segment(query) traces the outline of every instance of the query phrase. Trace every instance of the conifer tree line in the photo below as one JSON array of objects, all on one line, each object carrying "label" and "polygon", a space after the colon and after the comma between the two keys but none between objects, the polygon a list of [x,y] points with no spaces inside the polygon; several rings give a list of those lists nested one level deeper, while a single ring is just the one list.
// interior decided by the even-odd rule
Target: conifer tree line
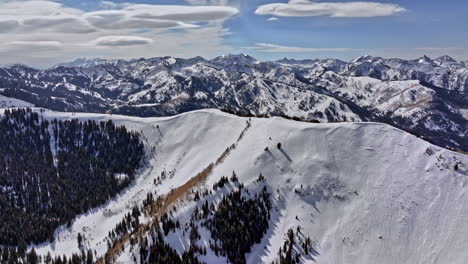
[{"label": "conifer tree line", "polygon": [[92,121],[80,122],[76,120],[45,120],[41,114],[27,109],[6,110],[0,118],[0,246],[16,246],[20,249],[31,243],[40,243],[48,240],[53,241],[54,230],[61,224],[71,224],[71,220],[77,215],[102,204],[126,187],[134,178],[135,172],[144,156],[144,148],[138,133],[129,131],[123,126],[117,126],[111,121],[96,122]]},{"label": "conifer tree line", "polygon": [[[249,199],[248,197],[249,191],[245,189],[243,184],[239,184],[236,174],[233,171],[233,175],[229,178],[223,176],[218,182],[213,185],[213,191],[217,191],[225,187],[230,181],[238,186],[237,190],[230,193],[223,197],[219,203],[209,203],[206,199],[200,208],[196,207],[192,215],[190,222],[183,226],[188,233],[190,238],[190,247],[182,256],[182,262],[173,262],[176,263],[200,263],[196,255],[206,255],[207,248],[199,246],[197,242],[200,238],[198,229],[199,225],[209,230],[211,234],[209,245],[212,251],[218,256],[226,256],[231,263],[246,263],[245,254],[251,251],[254,244],[259,243],[268,229],[270,216],[269,211],[272,207],[270,195],[265,185],[260,192]],[[174,231],[180,225],[178,221],[174,221],[168,220],[166,214],[165,222],[172,221],[171,227],[175,225]],[[163,225],[163,232],[158,231],[158,237],[168,234]],[[150,247],[152,253],[154,248]],[[264,179],[262,175],[259,179]],[[205,196],[209,193],[205,192]]]},{"label": "conifer tree line", "polygon": [[[148,236],[139,241],[130,241],[131,246],[137,245],[139,249],[133,256],[134,260],[143,263],[151,264],[158,263],[195,264],[204,263],[200,260],[200,256],[207,255],[207,247],[200,241],[201,237],[199,229],[204,228],[210,232],[211,236],[208,241],[209,249],[217,256],[227,257],[229,263],[238,264],[246,263],[245,254],[250,252],[255,243],[260,243],[269,227],[270,213],[272,205],[268,188],[264,185],[257,194],[253,195],[239,181],[234,171],[230,178],[224,176],[212,186],[214,193],[221,190],[231,182],[237,188],[224,196],[220,201],[211,203],[205,198],[213,193],[212,191],[196,192],[193,200],[199,204],[194,210],[189,221],[181,224],[178,219],[173,217],[173,211],[164,214],[156,225],[152,226]],[[181,255],[166,242],[166,238],[172,232],[179,232],[188,237],[190,242],[187,248]],[[257,184],[262,184],[266,182],[265,176],[260,175],[257,180]],[[153,199],[150,195],[147,199]]]},{"label": "conifer tree line", "polygon": [[82,250],[81,253],[75,253],[70,256],[52,256],[49,251],[48,255],[42,256],[37,254],[34,248],[27,252],[23,249],[14,247],[7,247],[1,248],[0,246],[0,264],[16,264],[20,263],[29,264],[88,264],[94,264],[96,261],[94,254],[92,250]]},{"label": "conifer tree line", "polygon": [[297,226],[296,232],[291,228],[287,231],[285,240],[282,247],[278,250],[277,257],[275,261],[271,262],[271,264],[300,264],[303,258],[310,258],[317,253],[313,247],[310,237],[305,238],[301,231],[301,226]]},{"label": "conifer tree line", "polygon": [[[215,253],[227,257],[232,264],[246,264],[245,254],[250,252],[254,244],[260,243],[269,226],[271,204],[270,195],[265,185],[260,192],[249,199],[246,195],[250,192],[240,184],[238,190],[234,191],[223,197],[217,205],[212,204],[211,206],[206,202],[202,207],[202,212],[206,219],[202,225],[208,229],[211,233],[210,247]],[[220,181],[212,187],[215,190],[223,187],[227,182],[227,177],[222,177]],[[260,174],[257,182],[264,182],[265,178]],[[234,172],[231,181],[238,182],[237,177]]]}]

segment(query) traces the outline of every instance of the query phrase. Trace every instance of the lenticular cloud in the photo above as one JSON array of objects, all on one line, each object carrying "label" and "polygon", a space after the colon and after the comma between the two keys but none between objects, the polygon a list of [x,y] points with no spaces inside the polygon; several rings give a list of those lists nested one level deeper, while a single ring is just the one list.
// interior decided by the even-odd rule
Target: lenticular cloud
[{"label": "lenticular cloud", "polygon": [[270,15],[288,17],[326,16],[335,17],[368,17],[391,16],[405,11],[404,8],[396,4],[391,4],[372,2],[348,2],[344,3],[338,2],[329,3],[323,2],[319,3],[307,0],[292,0],[287,3],[276,3],[263,5],[258,7],[255,13],[259,15]]}]

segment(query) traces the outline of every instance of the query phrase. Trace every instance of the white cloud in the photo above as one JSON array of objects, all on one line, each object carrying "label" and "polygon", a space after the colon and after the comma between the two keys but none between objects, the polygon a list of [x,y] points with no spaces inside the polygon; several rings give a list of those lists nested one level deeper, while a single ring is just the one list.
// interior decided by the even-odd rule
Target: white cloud
[{"label": "white cloud", "polygon": [[186,28],[197,27],[187,22],[200,22],[221,21],[229,18],[238,13],[238,9],[232,7],[222,6],[190,6],[131,4],[127,3],[119,4],[107,1],[101,2],[101,7],[111,10],[107,10],[92,12],[85,12],[78,9],[64,7],[63,5],[58,2],[42,0],[33,0],[31,1],[20,1],[0,3],[0,33],[16,31],[23,32],[37,32],[41,31],[48,32],[73,33],[89,33],[97,30],[108,29],[127,29],[168,28]]},{"label": "white cloud", "polygon": [[91,43],[97,46],[128,46],[143,45],[147,45],[152,43],[153,41],[152,39],[134,36],[103,36],[105,37],[100,37]]},{"label": "white cloud", "polygon": [[63,5],[59,3],[54,1],[40,0],[32,0],[30,1],[12,1],[4,3],[0,3],[1,6],[0,11],[0,17],[7,17],[19,19],[26,17],[33,16],[46,16],[69,15],[73,15],[78,16],[84,13],[82,11],[77,9],[64,7]]},{"label": "white cloud", "polygon": [[267,21],[275,21],[279,20],[279,19],[275,17],[270,17],[272,18],[268,18]]},{"label": "white cloud", "polygon": [[77,9],[67,8],[56,2],[50,1],[17,1],[13,2],[7,2],[0,5],[0,33],[6,33],[17,32],[21,33],[36,32],[50,32],[73,33],[88,33],[95,30],[81,17],[83,12]]},{"label": "white cloud", "polygon": [[227,6],[229,2],[229,0],[187,0],[185,1],[193,5],[214,6]]},{"label": "white cloud", "polygon": [[85,19],[90,23],[97,28],[106,29],[124,29],[167,28],[189,28],[198,26],[186,22],[207,22],[217,20],[224,20],[238,13],[238,9],[230,7],[192,6],[149,5],[144,5],[136,4],[134,5],[129,5],[120,10],[111,10],[91,12],[84,15]]},{"label": "white cloud", "polygon": [[249,49],[254,50],[258,52],[279,53],[295,53],[316,52],[342,52],[351,51],[354,49],[344,48],[307,48],[303,47],[285,46],[273,44],[265,43],[256,43],[254,47],[246,47],[246,49]]},{"label": "white cloud", "polygon": [[62,42],[56,41],[13,41],[6,44],[15,46],[34,47],[53,48],[58,48],[62,46],[63,44]]},{"label": "white cloud", "polygon": [[129,29],[168,28],[185,28],[196,27],[198,26],[185,23],[178,21],[168,20],[154,19],[150,19],[140,18],[134,15],[133,16],[124,11],[117,11],[114,10],[110,11],[101,11],[89,13],[85,15],[86,20],[92,25],[97,28],[102,29],[109,29],[114,30],[125,29]]},{"label": "white cloud", "polygon": [[0,33],[9,32],[16,30],[22,32],[36,32],[40,31],[68,33],[88,33],[96,30],[105,29],[136,29],[159,28],[183,28],[196,27],[186,22],[208,22],[218,20],[225,20],[239,12],[236,8],[224,6],[183,6],[161,5],[117,4],[107,1],[101,3],[106,7],[116,9],[93,12],[84,12],[78,9],[68,8],[57,2],[49,1],[35,1],[8,2],[0,5]]},{"label": "white cloud", "polygon": [[275,3],[263,5],[258,7],[255,13],[259,15],[270,15],[288,17],[326,16],[335,17],[368,17],[391,16],[406,11],[406,9],[396,4],[392,4],[373,2],[316,2],[309,0],[291,0],[287,3]]},{"label": "white cloud", "polygon": [[40,54],[40,56],[45,56],[45,54],[49,54],[49,56],[59,51],[62,47],[63,43],[56,41],[10,41],[12,42],[7,42],[3,44],[2,51],[0,51],[0,55],[9,63],[15,63],[15,61],[8,61],[9,57],[17,58],[22,56],[26,56],[29,54]]},{"label": "white cloud", "polygon": [[[155,5],[143,5],[126,3],[120,4],[107,1],[98,4],[100,11],[88,12],[75,8],[66,7],[58,1],[48,0],[22,0],[10,1],[0,0],[0,55],[3,63],[23,63],[41,67],[85,56],[90,57],[119,58],[126,59],[140,57],[167,55],[186,57],[200,55],[209,56],[216,53],[225,53],[231,51],[230,47],[223,44],[223,38],[229,31],[223,27],[223,22],[238,13],[238,9],[227,6]],[[125,50],[114,48],[119,46],[125,46]],[[174,31],[167,29],[180,29]]]},{"label": "white cloud", "polygon": [[9,19],[7,20],[0,20],[0,33],[7,33],[17,29],[19,25],[18,21],[17,20]]},{"label": "white cloud", "polygon": [[154,19],[171,20],[187,22],[206,22],[216,20],[223,20],[238,14],[238,9],[233,7],[221,6],[162,6],[144,5],[140,4],[138,5],[134,5],[126,8],[125,11],[132,13],[134,17],[148,19]]},{"label": "white cloud", "polygon": [[88,33],[96,31],[96,29],[90,26],[87,22],[82,19],[78,17],[62,15],[55,16],[29,17],[23,19],[20,24],[18,30],[28,32],[39,32],[37,31],[46,32],[74,33]]}]

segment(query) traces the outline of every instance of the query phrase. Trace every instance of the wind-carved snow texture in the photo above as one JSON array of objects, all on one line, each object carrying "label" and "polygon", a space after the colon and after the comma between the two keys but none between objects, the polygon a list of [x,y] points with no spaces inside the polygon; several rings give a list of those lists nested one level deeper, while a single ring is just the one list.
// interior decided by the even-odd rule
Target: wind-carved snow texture
[{"label": "wind-carved snow texture", "polygon": [[390,59],[368,56],[364,56],[348,62],[333,59],[317,60],[297,60],[285,59],[273,62],[263,62],[246,55],[226,55],[209,60],[198,57],[187,59],[163,57],[125,61],[121,60],[81,59],[45,70],[36,70],[23,65],[13,65],[0,69],[0,93],[27,101],[37,105],[60,111],[100,112],[140,116],[167,116],[198,109],[213,108],[251,115],[278,115],[310,121],[332,122],[351,121],[373,121],[387,123],[421,136],[441,146],[468,151],[467,135],[468,127],[468,66],[466,62],[457,61],[447,56],[434,59],[424,57],[414,60]]},{"label": "wind-carved snow texture", "polygon": [[[316,204],[322,202],[323,200],[328,201],[333,198],[339,200],[343,201],[349,199],[349,196],[355,193],[348,189],[347,186],[336,177],[324,177],[319,179],[314,186],[308,186],[304,189],[303,187],[295,189],[295,191],[306,203],[310,204],[315,207]],[[319,211],[318,209],[315,210]]]},{"label": "wind-carved snow texture", "polygon": [[[259,173],[264,176],[272,197],[273,206],[268,230],[259,244],[254,245],[251,252],[246,255],[247,263],[269,263],[275,259],[289,229],[296,230],[299,225],[305,237],[310,237],[314,251],[310,256],[301,258],[301,263],[464,263],[468,257],[468,238],[464,232],[468,222],[468,160],[466,156],[440,148],[407,133],[387,125],[374,123],[347,123],[317,124],[297,122],[280,118],[251,118],[252,126],[235,148],[221,163],[214,167],[204,186],[209,188],[223,176],[231,177],[233,170],[247,188],[254,190]],[[142,132],[145,139],[148,158],[147,166],[136,179],[133,185],[103,206],[75,218],[70,228],[63,227],[57,230],[55,243],[39,245],[36,249],[39,254],[46,254],[49,250],[55,256],[79,251],[76,238],[78,233],[84,234],[84,247],[93,249],[101,257],[107,250],[106,235],[136,203],[140,205],[148,192],[163,195],[184,183],[197,172],[201,171],[218,158],[232,142],[236,142],[248,119],[213,110],[203,110],[170,117],[152,118],[140,118],[114,115],[76,114],[45,111],[44,118],[105,120],[111,119],[118,125],[124,124],[128,129]],[[197,202],[188,199],[178,204],[174,217],[181,220],[189,216]],[[179,252],[183,252],[188,242],[181,232],[171,232],[167,240]],[[132,253],[127,243],[118,260],[123,263],[133,263]],[[209,263],[220,263],[209,247],[206,258],[199,257]],[[155,185],[154,181],[164,172],[174,171],[173,175]],[[148,222],[148,218],[141,216],[140,223]],[[209,232],[201,232],[202,237],[209,238]]]}]

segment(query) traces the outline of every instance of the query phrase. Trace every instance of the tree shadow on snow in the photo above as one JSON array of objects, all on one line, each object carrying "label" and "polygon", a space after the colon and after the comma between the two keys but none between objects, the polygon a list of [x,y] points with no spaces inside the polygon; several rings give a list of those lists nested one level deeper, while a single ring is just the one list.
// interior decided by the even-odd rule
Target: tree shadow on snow
[{"label": "tree shadow on snow", "polygon": [[[304,251],[299,245],[295,244],[294,249],[297,252],[301,252],[301,259],[302,259],[315,262],[317,256],[318,257],[320,255],[316,248],[318,247],[317,243],[315,240],[311,239],[312,241],[311,246],[307,255],[306,256]],[[306,240],[306,236],[301,232],[299,232],[299,238],[301,241],[305,241]]]},{"label": "tree shadow on snow", "polygon": [[[287,207],[286,200],[283,194],[277,192],[278,196],[272,195],[272,203],[273,207],[270,212],[271,212],[270,220],[269,221],[270,225],[267,231],[263,237],[260,244],[256,244],[252,249],[251,253],[246,255],[247,263],[263,263],[262,259],[269,256],[273,256],[277,257],[277,252],[271,252],[273,239],[280,232],[282,232],[280,224],[281,222],[281,218],[286,217],[282,212]],[[305,256],[302,253],[301,259],[306,260],[315,261],[316,257],[320,255],[316,248],[317,248],[317,243],[312,241],[312,246],[309,250],[309,254]],[[306,238],[302,232],[301,231],[300,235],[303,242]],[[300,252],[300,248],[296,248],[297,244],[295,247],[296,252]],[[283,238],[286,239],[286,234],[283,234]],[[285,242],[283,241],[285,240],[281,241],[281,245]],[[274,192],[270,189],[270,193]]]},{"label": "tree shadow on snow", "polygon": [[[273,195],[271,197],[272,202],[272,206],[269,223],[270,225],[267,231],[259,244],[255,244],[252,248],[251,252],[246,255],[247,263],[263,263],[261,258],[267,257],[271,255],[276,255],[277,252],[271,252],[270,250],[272,246],[272,238],[279,232],[281,232],[279,224],[281,219],[284,215],[280,212],[286,208],[286,202],[284,198],[280,195],[278,198]],[[270,194],[272,191],[270,189]]]},{"label": "tree shadow on snow", "polygon": [[159,127],[158,125],[157,129],[159,132],[162,138],[164,138],[164,136],[160,128]]},{"label": "tree shadow on snow", "polygon": [[292,162],[292,160],[290,156],[282,149],[279,149],[282,154],[287,158],[289,162]]}]

